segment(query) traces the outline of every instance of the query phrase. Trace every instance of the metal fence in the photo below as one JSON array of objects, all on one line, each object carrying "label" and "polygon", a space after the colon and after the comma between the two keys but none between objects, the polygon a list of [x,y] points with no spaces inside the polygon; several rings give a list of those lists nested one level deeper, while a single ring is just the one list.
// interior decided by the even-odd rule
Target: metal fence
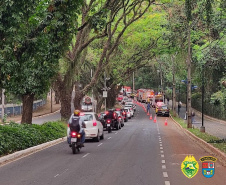
[{"label": "metal fence", "polygon": [[[11,116],[20,115],[22,114],[22,106],[23,108],[22,104],[6,104],[4,110],[5,114],[7,114],[7,116]],[[33,106],[33,111],[37,109],[37,108],[46,104],[46,100],[36,100],[38,101],[34,101]],[[0,108],[0,118],[2,113],[2,108]]]}]

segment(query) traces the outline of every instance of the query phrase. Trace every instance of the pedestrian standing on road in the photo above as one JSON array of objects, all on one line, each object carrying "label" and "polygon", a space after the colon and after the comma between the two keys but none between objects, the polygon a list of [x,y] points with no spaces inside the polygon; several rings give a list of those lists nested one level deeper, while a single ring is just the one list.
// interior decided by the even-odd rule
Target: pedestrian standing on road
[{"label": "pedestrian standing on road", "polygon": [[193,111],[192,110],[191,119],[192,125],[195,121],[195,112]]},{"label": "pedestrian standing on road", "polygon": [[148,102],[147,107],[147,113],[151,114],[150,113],[150,106],[151,108],[150,102]]}]

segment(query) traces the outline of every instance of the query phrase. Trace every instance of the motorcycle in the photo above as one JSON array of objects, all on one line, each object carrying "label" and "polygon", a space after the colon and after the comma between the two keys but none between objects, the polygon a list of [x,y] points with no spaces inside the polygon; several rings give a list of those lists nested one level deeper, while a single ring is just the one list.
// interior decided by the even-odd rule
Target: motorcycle
[{"label": "motorcycle", "polygon": [[106,127],[109,134],[112,130],[112,127],[111,129],[112,126],[112,122],[111,124],[112,120],[110,119],[106,119]]},{"label": "motorcycle", "polygon": [[81,134],[77,132],[73,131],[71,131],[71,144],[69,145],[72,149],[72,153],[75,154],[80,151],[81,147],[82,149],[81,143],[82,145],[81,140]]}]

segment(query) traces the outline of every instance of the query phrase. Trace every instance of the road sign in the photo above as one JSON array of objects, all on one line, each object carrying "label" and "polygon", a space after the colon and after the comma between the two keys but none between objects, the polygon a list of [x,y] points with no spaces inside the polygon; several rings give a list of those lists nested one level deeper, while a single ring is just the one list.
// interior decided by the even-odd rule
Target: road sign
[{"label": "road sign", "polygon": [[107,96],[107,91],[103,91],[103,97],[106,98]]}]

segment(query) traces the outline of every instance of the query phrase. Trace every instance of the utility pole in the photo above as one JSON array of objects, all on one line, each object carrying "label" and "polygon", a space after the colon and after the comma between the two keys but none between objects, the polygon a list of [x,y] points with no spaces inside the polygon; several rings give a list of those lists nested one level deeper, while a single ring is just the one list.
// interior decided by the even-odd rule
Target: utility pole
[{"label": "utility pole", "polygon": [[187,67],[187,72],[188,70],[187,77],[187,128],[192,128],[191,115],[191,46],[190,29],[190,23],[188,23],[188,50]]},{"label": "utility pole", "polygon": [[[105,91],[107,91],[106,84],[106,73],[104,71],[104,87]],[[106,96],[105,98],[105,113],[106,111]]]},{"label": "utility pole", "polygon": [[134,71],[133,74],[133,88],[132,92],[134,95],[135,89],[134,76]]},{"label": "utility pole", "polygon": [[[95,110],[94,109],[94,104],[93,91],[93,87],[92,90],[92,109],[95,113],[97,111]],[[91,81],[93,76],[92,70],[91,68]]]},{"label": "utility pole", "polygon": [[2,122],[4,122],[4,116],[5,112],[4,114],[5,102],[5,97],[4,92],[5,94],[5,89],[2,89],[2,110],[1,114]]}]

